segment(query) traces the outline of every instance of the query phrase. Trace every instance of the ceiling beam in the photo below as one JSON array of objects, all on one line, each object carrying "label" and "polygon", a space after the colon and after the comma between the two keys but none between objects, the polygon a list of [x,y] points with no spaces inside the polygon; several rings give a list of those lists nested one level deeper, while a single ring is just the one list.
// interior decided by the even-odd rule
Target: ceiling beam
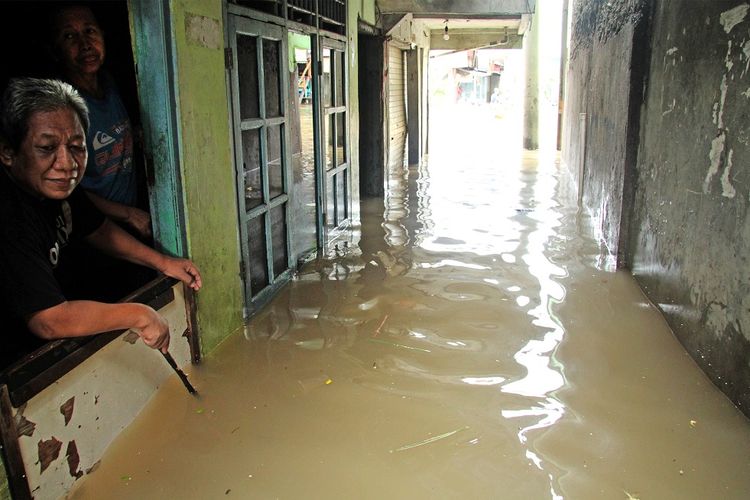
[{"label": "ceiling beam", "polygon": [[376,0],[380,13],[413,13],[415,17],[435,16],[440,17],[460,17],[469,18],[473,16],[480,16],[484,18],[490,18],[500,16],[517,16],[523,14],[533,13],[535,8],[536,0],[409,0]]}]

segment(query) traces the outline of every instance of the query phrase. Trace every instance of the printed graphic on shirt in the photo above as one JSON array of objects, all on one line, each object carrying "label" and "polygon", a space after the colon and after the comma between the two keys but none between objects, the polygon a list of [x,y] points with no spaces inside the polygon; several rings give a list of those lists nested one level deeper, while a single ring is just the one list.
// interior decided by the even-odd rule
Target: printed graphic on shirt
[{"label": "printed graphic on shirt", "polygon": [[109,133],[106,131],[97,131],[94,136],[92,143],[96,167],[97,175],[102,177],[116,174],[120,171],[126,171],[130,169],[132,164],[132,147],[133,149],[132,136],[127,121],[123,121],[115,125]]},{"label": "printed graphic on shirt", "polygon": [[108,145],[116,140],[102,131],[98,131],[95,135],[92,144],[95,152]]},{"label": "printed graphic on shirt", "polygon": [[57,267],[59,260],[61,249],[67,245],[72,231],[72,216],[70,206],[66,200],[61,203],[61,212],[56,218],[56,240],[52,248],[49,249],[49,261],[53,268]]}]

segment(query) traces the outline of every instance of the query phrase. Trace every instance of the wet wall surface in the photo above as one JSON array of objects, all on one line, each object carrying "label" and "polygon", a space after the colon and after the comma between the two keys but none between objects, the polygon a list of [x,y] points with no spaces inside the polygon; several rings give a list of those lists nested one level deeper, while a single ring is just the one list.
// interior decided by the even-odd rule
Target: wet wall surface
[{"label": "wet wall surface", "polygon": [[639,120],[640,98],[643,92],[643,68],[646,64],[648,50],[638,44],[644,37],[649,11],[643,0],[632,0],[606,3],[595,0],[585,0],[576,3],[573,13],[571,47],[566,100],[565,134],[568,138],[564,150],[564,159],[582,188],[580,193],[583,204],[593,217],[596,237],[606,243],[610,253],[624,263],[627,245],[621,242],[627,235],[632,199]]},{"label": "wet wall surface", "polygon": [[674,2],[660,2],[654,13],[649,85],[645,99],[638,164],[638,183],[646,188],[637,192],[632,245],[634,249],[633,271],[650,295],[665,311],[678,336],[715,382],[737,402],[746,414],[750,414],[750,277],[747,261],[750,256],[750,173],[745,167],[750,156],[748,119],[750,78],[746,72],[750,62],[749,5],[741,2]]},{"label": "wet wall surface", "polygon": [[[585,154],[584,199],[588,210],[602,221],[600,239],[609,242],[619,230],[619,261],[630,269],[651,300],[659,306],[679,339],[708,375],[746,414],[750,414],[750,276],[748,272],[750,181],[745,167],[750,148],[747,114],[750,94],[747,70],[750,57],[748,3],[728,1],[705,2],[664,0],[652,3],[628,2],[623,11],[609,12],[597,2],[580,2],[573,34],[580,57],[571,60],[571,106],[566,111],[570,137],[566,158],[576,169]],[[620,132],[574,142],[581,134],[579,112],[588,113],[588,123],[607,123],[613,131],[638,129],[626,139]],[[631,74],[596,72],[592,61],[598,53],[602,65],[617,67],[617,53],[631,53],[635,63],[645,62],[645,79],[639,79],[640,66],[631,64]],[[610,105],[610,98],[601,105],[592,105],[599,89],[623,87],[617,94],[622,99],[627,89],[621,76],[631,79],[630,95],[626,103],[632,114],[623,113],[627,106]],[[618,153],[614,162],[590,161],[608,152]],[[634,26],[643,28],[629,43],[622,35]],[[618,211],[621,193],[623,212]]]},{"label": "wet wall surface", "polygon": [[[361,240],[328,259],[313,263],[238,335],[231,338],[189,374],[201,397],[189,396],[176,377],[165,385],[135,424],[130,425],[102,459],[98,469],[79,480],[72,498],[677,498],[747,498],[750,493],[750,423],[701,372],[627,273],[604,270],[598,245],[589,237],[590,223],[571,201],[567,173],[553,161],[520,154],[520,137],[476,109],[451,115],[481,127],[449,127],[433,143],[429,164],[390,172],[388,198],[364,202]],[[500,136],[517,138],[507,145],[497,140]]]}]

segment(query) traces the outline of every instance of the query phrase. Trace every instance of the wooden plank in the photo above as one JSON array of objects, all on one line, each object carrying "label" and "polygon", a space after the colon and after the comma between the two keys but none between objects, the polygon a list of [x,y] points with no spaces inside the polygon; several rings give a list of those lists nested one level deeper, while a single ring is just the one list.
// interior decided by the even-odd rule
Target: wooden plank
[{"label": "wooden plank", "polygon": [[184,295],[185,299],[186,314],[187,328],[185,333],[188,339],[190,349],[191,361],[194,365],[200,363],[201,357],[199,334],[197,326],[197,310],[194,291],[188,286],[183,284]]},{"label": "wooden plank", "polygon": [[[144,139],[146,144],[145,153],[147,167],[150,171],[149,196],[156,248],[175,255],[185,255],[186,247],[182,181],[179,156],[176,88],[178,82],[173,70],[171,21],[168,8],[164,2],[154,2],[150,0],[131,0],[129,4],[133,41],[133,46]],[[164,68],[164,71],[153,71],[143,68]]]},{"label": "wooden plank", "polygon": [[13,408],[10,401],[8,387],[4,384],[0,386],[0,451],[5,464],[8,483],[12,498],[16,500],[26,500],[32,498],[25,471],[23,460],[18,443],[18,433],[13,414]]}]

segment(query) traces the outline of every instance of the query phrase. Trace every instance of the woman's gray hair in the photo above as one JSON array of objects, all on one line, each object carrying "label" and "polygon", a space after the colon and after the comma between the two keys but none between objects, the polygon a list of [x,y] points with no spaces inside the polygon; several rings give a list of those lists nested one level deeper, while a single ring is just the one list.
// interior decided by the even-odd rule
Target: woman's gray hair
[{"label": "woman's gray hair", "polygon": [[73,110],[77,114],[85,132],[89,127],[89,115],[87,106],[84,100],[76,90],[69,84],[58,80],[30,78],[17,78],[11,80],[4,93],[0,105],[0,138],[15,151],[19,150],[21,144],[28,133],[29,121],[32,115],[39,112],[48,112],[68,108]]}]

